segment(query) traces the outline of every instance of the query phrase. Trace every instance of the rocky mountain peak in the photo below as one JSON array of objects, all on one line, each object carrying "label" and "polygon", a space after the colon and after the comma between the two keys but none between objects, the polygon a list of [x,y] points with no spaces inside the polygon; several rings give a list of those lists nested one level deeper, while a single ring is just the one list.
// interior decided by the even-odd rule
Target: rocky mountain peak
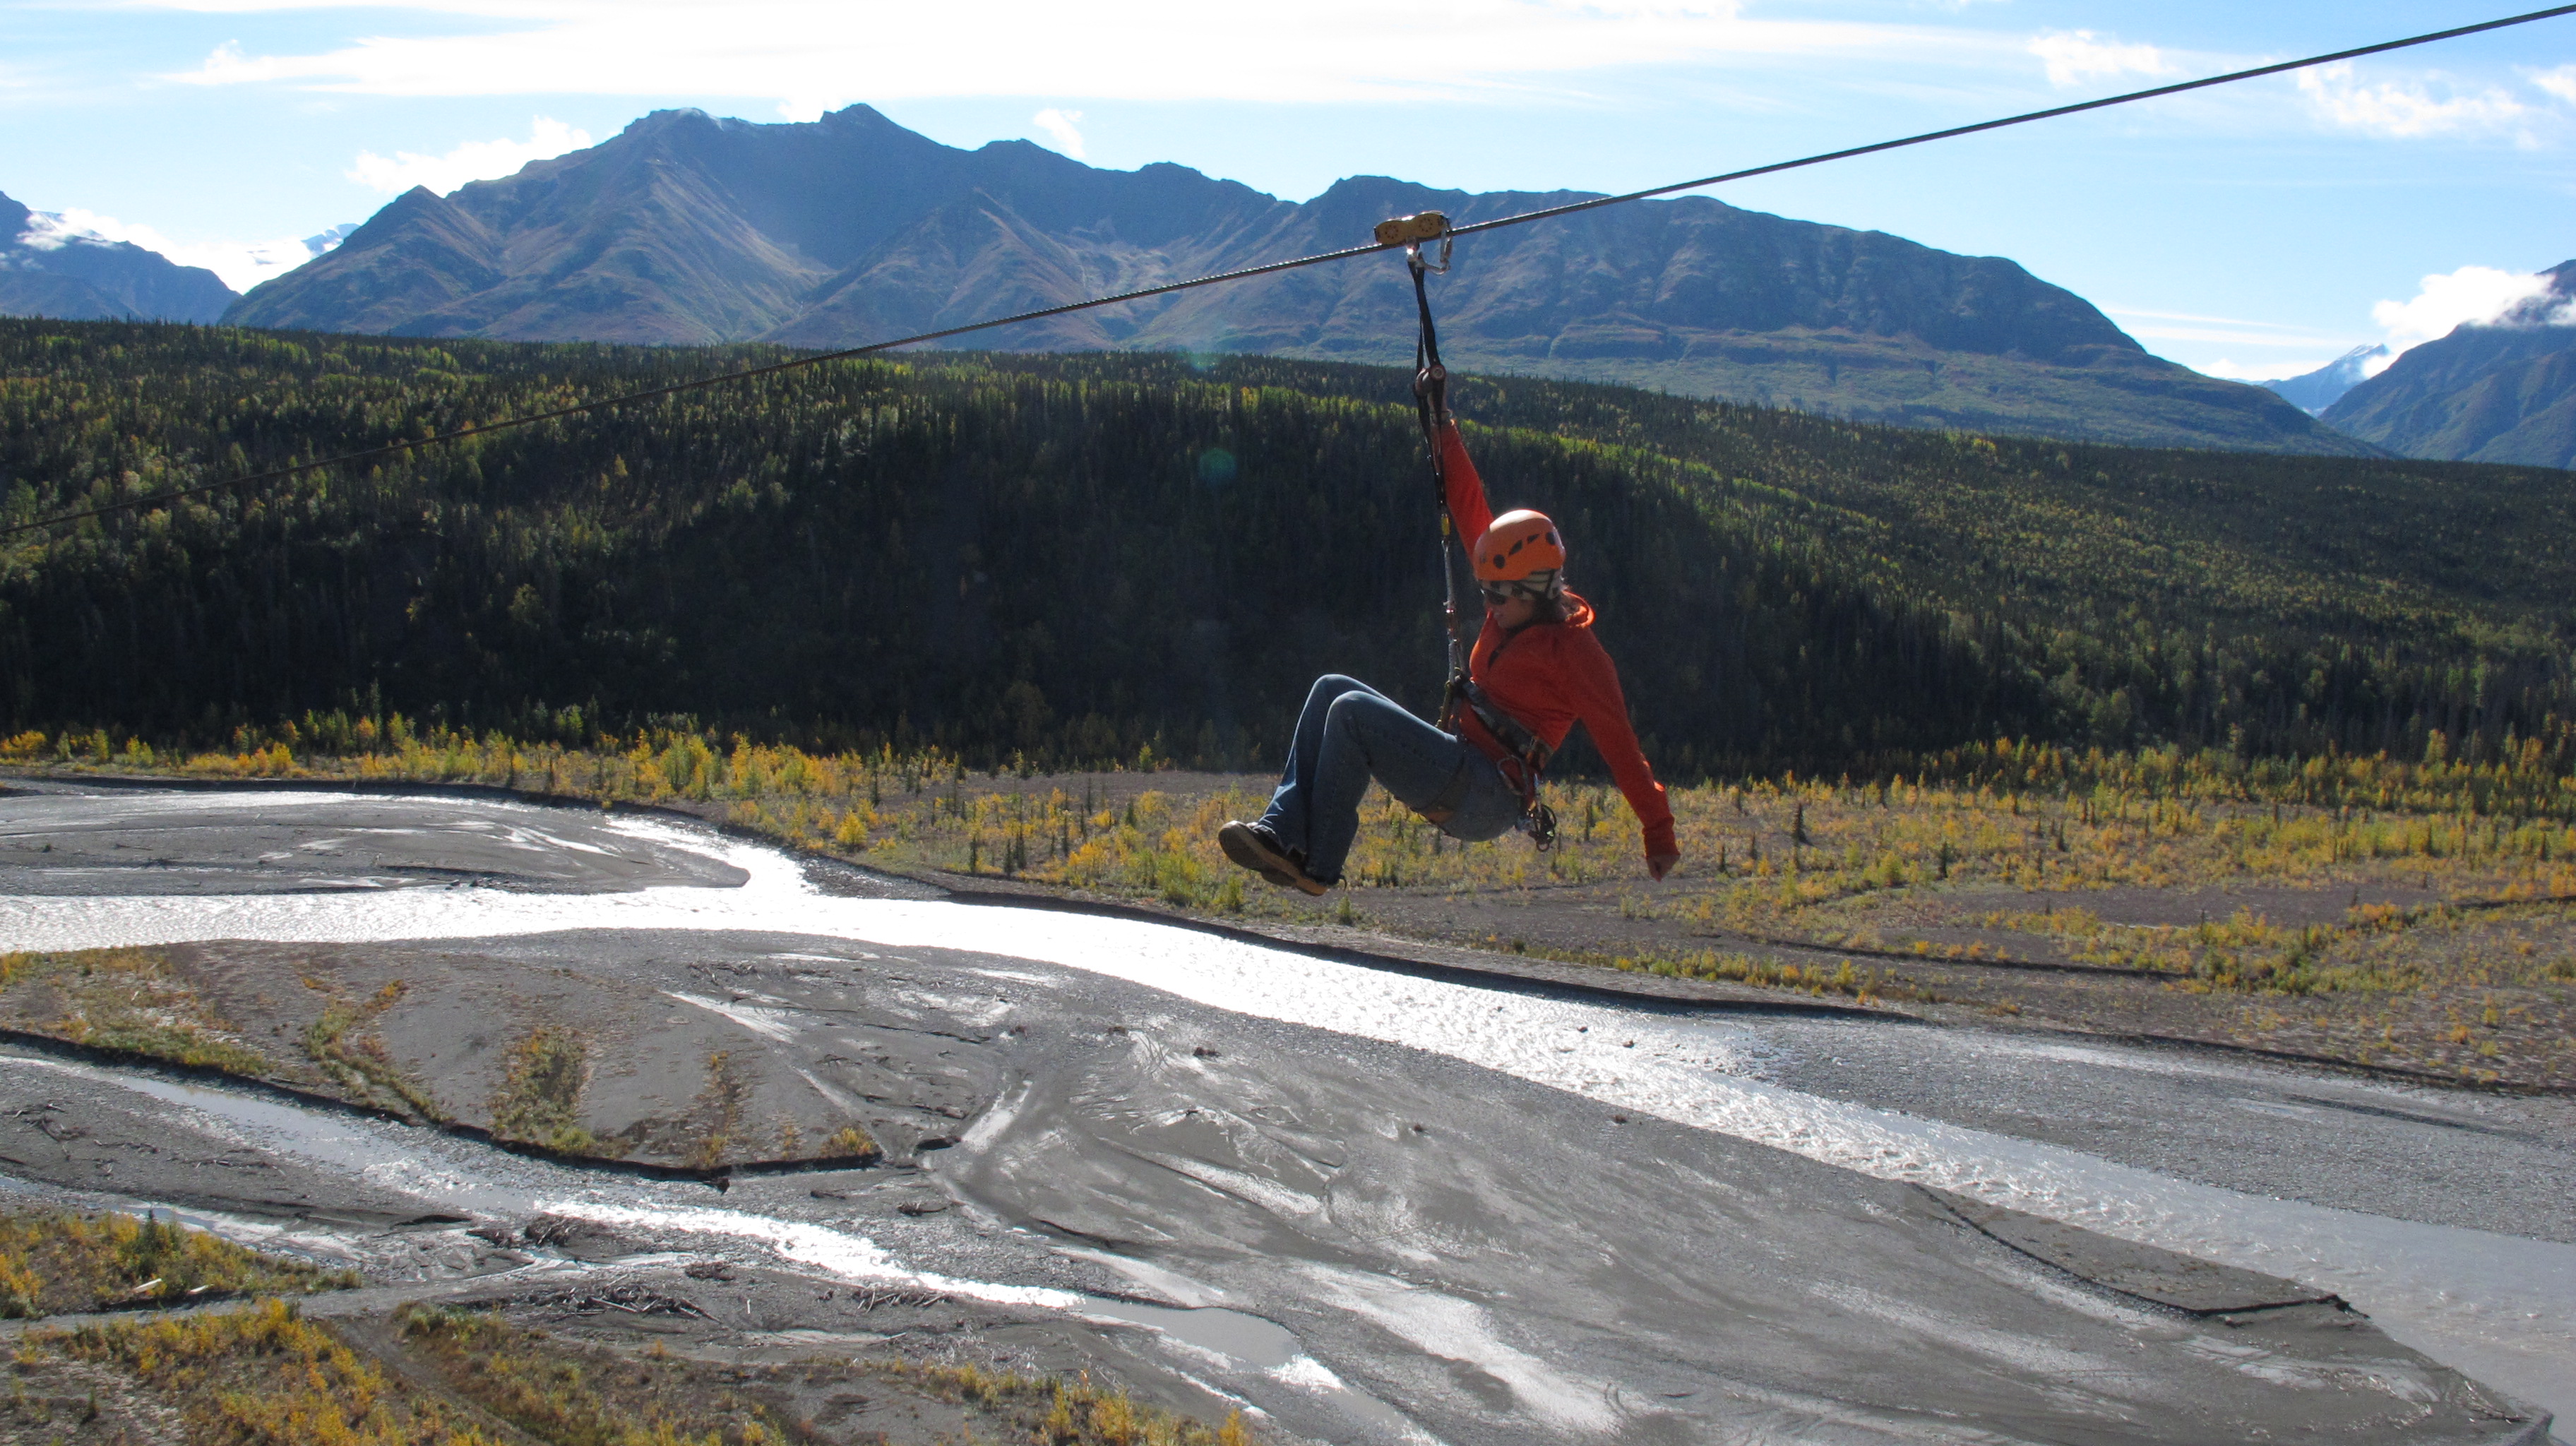
[{"label": "rocky mountain peak", "polygon": [[2576,259],[2546,270],[2550,289],[2516,306],[2497,321],[2460,326],[2444,337],[2413,347],[2376,375],[2351,387],[2322,416],[2328,424],[2394,452],[2424,458],[2576,467],[2576,314]]},{"label": "rocky mountain peak", "polygon": [[[1585,198],[1589,192],[1463,192],[1380,175],[1345,178],[1300,205],[1169,162],[1127,171],[1099,169],[1021,139],[950,148],[856,104],[807,123],[756,124],[684,110],[656,111],[604,143],[436,198],[402,196],[337,251],[251,292],[229,315],[237,324],[443,335],[684,343],[755,340],[835,348],[1360,243],[1385,216],[1436,208],[1469,222]],[[1618,381],[1904,424],[2205,445],[2347,450],[2350,446],[2268,392],[2203,377],[2149,356],[2093,306],[2004,259],[1956,256],[1888,235],[1802,222],[1693,197],[1623,206],[1462,240],[1457,270],[1437,282],[1448,355],[1460,369]],[[972,337],[963,346],[1033,349],[1143,346],[1401,363],[1412,355],[1411,299],[1400,266],[1363,258]]]},{"label": "rocky mountain peak", "polygon": [[67,230],[53,217],[0,194],[0,314],[49,316],[65,319],[133,319],[212,322],[238,298],[211,270],[181,266],[146,248]]}]

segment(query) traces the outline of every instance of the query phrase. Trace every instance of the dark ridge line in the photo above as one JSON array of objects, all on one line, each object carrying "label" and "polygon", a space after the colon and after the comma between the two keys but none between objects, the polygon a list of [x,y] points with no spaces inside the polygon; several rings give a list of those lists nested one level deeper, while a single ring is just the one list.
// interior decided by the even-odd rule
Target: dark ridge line
[{"label": "dark ridge line", "polygon": [[2455,900],[2415,906],[2406,910],[2402,916],[2412,923],[2420,916],[2450,909],[2469,911],[2497,910],[2527,905],[2535,906],[2576,903],[2576,895],[2554,894],[2525,897],[2507,897]]},{"label": "dark ridge line", "polygon": [[[482,783],[384,779],[256,778],[210,778],[175,775],[98,774],[48,771],[27,765],[0,765],[0,776],[32,782],[97,787],[110,790],[212,793],[266,789],[310,793],[350,793],[386,796],[477,798],[500,797],[523,803],[600,811],[654,812],[707,824],[696,815],[655,805],[619,803],[604,805],[598,800],[573,794],[542,792]],[[0,788],[0,793],[19,791]]]},{"label": "dark ridge line", "polygon": [[2540,1138],[2528,1131],[2503,1128],[2495,1126],[2314,1095],[2290,1094],[2287,1099],[2318,1108],[2403,1121],[2409,1123],[2527,1142]]},{"label": "dark ridge line", "polygon": [[[1915,1182],[1913,1188],[1937,1205],[1946,1217],[1990,1241],[2050,1271],[2081,1282],[2096,1289],[2160,1309],[2203,1320],[2252,1315],[2313,1305],[2324,1305],[2349,1314],[2364,1314],[2333,1292],[2237,1307],[2219,1308],[2195,1308],[2108,1283],[2045,1256],[1999,1234],[1962,1212],[1948,1197],[1951,1193]],[[2275,1276],[2289,1286],[2299,1287],[2302,1283]]]},{"label": "dark ridge line", "polygon": [[[287,1300],[299,1313],[326,1319],[383,1305],[399,1306],[411,1300],[455,1299],[493,1281],[492,1275],[438,1280],[366,1284],[355,1287],[327,1289],[289,1296],[282,1292],[251,1292],[217,1301],[210,1296],[146,1307],[155,1319],[178,1319],[214,1311],[245,1299],[278,1298]],[[0,1319],[0,1340],[10,1340],[35,1330],[74,1330],[89,1324],[121,1324],[130,1319],[133,1311],[122,1307],[92,1311],[64,1312],[51,1315]],[[130,1213],[107,1206],[108,1213]]]},{"label": "dark ridge line", "polygon": [[2027,1028],[2078,1039],[2095,1040],[2134,1046],[2209,1051],[2252,1056],[2312,1066],[2345,1073],[2489,1094],[2523,1097],[2576,1097],[2576,1086],[2481,1080],[2392,1065],[2371,1064],[2296,1051],[2152,1032],[2085,1030],[2039,1025]]},{"label": "dark ridge line", "polygon": [[884,1155],[830,1156],[804,1160],[764,1160],[708,1167],[667,1165],[572,1154],[535,1143],[506,1139],[481,1126],[412,1116],[383,1106],[350,1101],[272,1079],[235,1073],[213,1065],[193,1065],[130,1049],[71,1041],[0,1025],[0,1044],[92,1064],[172,1077],[189,1082],[228,1086],[318,1111],[397,1124],[474,1142],[504,1153],[572,1169],[632,1177],[705,1184],[723,1194],[732,1179],[870,1168],[886,1164]]},{"label": "dark ridge line", "polygon": [[136,1315],[148,1315],[155,1319],[177,1319],[239,1305],[243,1302],[272,1298],[286,1301],[300,1313],[310,1304],[330,1295],[349,1293],[349,1288],[326,1288],[295,1293],[278,1290],[252,1291],[208,1291],[205,1295],[187,1299],[109,1304],[82,1310],[0,1320],[0,1339],[11,1339],[36,1330],[75,1330],[92,1325],[114,1326],[129,1323]]},{"label": "dark ridge line", "polygon": [[[204,1294],[176,1299],[148,1298],[97,1305],[81,1311],[60,1312],[54,1315],[10,1318],[10,1325],[42,1325],[69,1319],[93,1318],[114,1324],[138,1314],[173,1315],[186,1311],[233,1305],[249,1300],[272,1297],[298,1304],[346,1288],[325,1286],[299,1291],[280,1289],[245,1290],[237,1289],[207,1289]],[[104,1213],[125,1214],[129,1212],[112,1210]]]},{"label": "dark ridge line", "polygon": [[2030,971],[2166,979],[2188,978],[2192,976],[2150,969],[1997,958],[1955,958],[1860,946],[1834,945],[1741,933],[1704,933],[1690,936],[1718,940],[1741,940],[1771,948],[1917,964],[1987,967]]},{"label": "dark ridge line", "polygon": [[[1643,1012],[1674,1014],[1747,1014],[1868,1019],[1877,1021],[1920,1023],[1920,1018],[1897,1011],[1811,1001],[1701,998],[1550,979],[1469,965],[1407,959],[1352,947],[1284,938],[1249,928],[1108,901],[1000,891],[953,888],[946,890],[957,903],[1071,913],[1158,924],[1274,950],[1386,972],[1536,997],[1613,1003]],[[843,861],[817,855],[832,864]]]},{"label": "dark ridge line", "polygon": [[[377,877],[393,875],[439,881],[449,888],[466,885],[517,893],[562,893],[548,886],[552,881],[527,875],[416,864],[387,865]],[[164,857],[134,862],[100,859],[75,869],[66,866],[57,872],[149,874],[184,867]],[[299,888],[276,891],[277,895],[322,894],[379,894],[388,890],[354,883],[343,886]],[[229,872],[290,878],[292,871],[260,865],[237,868]],[[28,897],[92,897],[96,895],[58,894]],[[163,895],[159,897],[216,897],[212,895]],[[220,895],[224,897],[243,897],[247,895]]]}]

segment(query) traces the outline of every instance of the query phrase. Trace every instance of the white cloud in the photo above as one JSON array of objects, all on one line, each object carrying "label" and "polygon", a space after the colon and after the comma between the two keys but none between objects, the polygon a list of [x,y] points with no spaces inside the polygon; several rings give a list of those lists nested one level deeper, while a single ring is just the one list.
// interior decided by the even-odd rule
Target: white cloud
[{"label": "white cloud", "polygon": [[79,238],[128,243],[158,253],[176,264],[211,269],[229,287],[238,293],[292,269],[336,247],[353,226],[337,226],[310,238],[242,242],[221,240],[194,242],[175,241],[149,225],[128,222],[74,207],[58,213],[32,213],[23,241],[39,249],[54,249]]},{"label": "white cloud", "polygon": [[2535,87],[2563,101],[2576,102],[2576,65],[2562,65],[2551,70],[2529,74],[2528,78]]},{"label": "white cloud", "polygon": [[[1434,7],[1388,5],[1379,0],[1311,0],[1296,6],[1208,6],[1197,0],[1125,0],[1107,25],[1096,9],[1048,0],[994,0],[975,11],[973,43],[959,44],[954,11],[904,0],[575,0],[422,0],[409,11],[457,17],[466,33],[366,37],[321,53],[254,54],[229,41],[173,80],[204,85],[271,84],[385,95],[595,94],[774,98],[793,120],[858,97],[881,101],[954,96],[1062,96],[1077,76],[1081,95],[1106,99],[1325,102],[1488,91],[1614,66],[1708,63],[1800,55],[1905,58],[1994,52],[2000,38],[1948,28],[1744,17],[1735,0],[1451,0]],[[321,8],[322,0],[274,0],[262,6],[210,0],[143,0],[158,7],[221,10]]]},{"label": "white cloud", "polygon": [[2545,276],[2510,272],[2471,264],[2450,273],[2423,276],[2417,296],[2405,302],[2382,300],[2372,307],[2372,317],[2387,333],[2387,344],[2395,353],[2446,335],[2463,324],[2490,324],[2505,319],[2525,303],[2549,294],[2551,281]]},{"label": "white cloud", "polygon": [[1055,148],[1073,159],[1080,160],[1085,157],[1083,138],[1078,128],[1084,114],[1079,111],[1064,111],[1051,107],[1039,111],[1032,119],[1032,124],[1047,133],[1055,142]]},{"label": "white cloud", "polygon": [[2206,375],[2255,383],[2292,378],[2305,375],[2329,365],[2336,358],[2326,357],[2315,359],[2274,360],[2258,364],[2243,364],[2228,358],[2220,358],[2195,369]]},{"label": "white cloud", "polygon": [[[2576,325],[2576,298],[2547,307],[2530,304],[2552,296],[2552,282],[2547,276],[2469,264],[2449,273],[2425,275],[2413,299],[2379,301],[2370,309],[2385,352],[2362,360],[2363,375],[2376,377],[2403,353],[2465,325]],[[2147,318],[2156,324],[2125,327],[2141,340],[2219,343],[2235,348],[2281,349],[2307,355],[2250,363],[2222,357],[2194,368],[2209,375],[2256,382],[2301,376],[2340,360],[2371,341],[2354,342],[2314,334],[2310,329],[2241,319],[2104,306],[2109,316]],[[2319,348],[2334,348],[2336,354],[2310,360]],[[2175,327],[2171,322],[2202,323]]]},{"label": "white cloud", "polygon": [[2338,345],[2339,339],[2304,333],[2278,335],[2236,327],[2181,327],[2162,325],[2124,327],[2132,336],[2142,340],[2214,343],[2242,347],[2276,347],[2295,350],[2310,350]]},{"label": "white cloud", "polygon": [[2374,85],[2357,82],[2349,62],[2299,72],[2298,83],[2315,113],[2337,125],[2393,138],[2413,138],[2462,131],[2494,131],[2519,125],[2530,115],[2530,109],[2499,88],[2472,91],[2446,87],[2437,95],[2432,85],[2421,81],[2389,81]]},{"label": "white cloud", "polygon": [[[2329,347],[2339,352],[2355,345],[2353,339],[2319,335],[2311,328],[2238,318],[2103,305],[2100,309],[2111,316],[2123,319],[2123,329],[2141,340],[2208,342],[2240,347],[2277,348],[2304,352]],[[2214,368],[2235,363],[2221,362],[2200,369],[2218,375],[2255,375],[2263,377],[2297,374],[2276,369],[2296,365],[2290,362],[2261,363],[2253,373],[2218,372]],[[2127,317],[2147,320],[2147,325],[2128,324]],[[2298,368],[2307,371],[2325,363],[2319,362]]]},{"label": "white cloud", "polygon": [[2197,322],[2266,329],[2286,329],[2283,324],[2265,322],[2257,320],[2192,313],[2179,313],[2161,310],[2134,308],[2100,302],[2099,309],[2110,315],[2143,317],[2161,320]]},{"label": "white cloud", "polygon": [[445,196],[471,181],[508,176],[530,162],[549,159],[593,144],[588,133],[546,117],[533,117],[530,138],[523,142],[505,138],[465,142],[440,156],[403,151],[388,159],[366,150],[359,153],[347,178],[386,193],[400,193],[419,185]]},{"label": "white cloud", "polygon": [[2156,46],[2106,39],[2087,29],[2045,34],[2032,39],[2026,49],[2042,60],[2050,85],[2069,88],[2089,81],[2133,74],[2151,77],[2175,73]]},{"label": "white cloud", "polygon": [[811,123],[827,112],[839,109],[851,103],[856,98],[840,89],[801,90],[776,103],[777,112],[786,122]]}]

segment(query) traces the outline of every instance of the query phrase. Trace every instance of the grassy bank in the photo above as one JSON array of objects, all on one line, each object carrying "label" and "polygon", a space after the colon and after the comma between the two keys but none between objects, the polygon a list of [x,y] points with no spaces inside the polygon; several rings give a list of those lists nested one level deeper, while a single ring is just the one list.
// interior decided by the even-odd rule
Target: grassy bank
[{"label": "grassy bank", "polygon": [[[1240,1413],[1214,1425],[1158,1408],[1104,1385],[889,1354],[768,1364],[701,1359],[646,1340],[572,1339],[511,1321],[501,1311],[405,1303],[384,1314],[311,1319],[288,1297],[359,1285],[358,1277],[248,1250],[201,1231],[126,1216],[37,1211],[0,1214],[0,1308],[18,1318],[133,1308],[135,1316],[62,1328],[40,1324],[16,1337],[0,1407],[0,1437],[29,1441],[181,1440],[244,1446],[488,1446],[532,1441],[554,1446],[788,1446],[849,1438],[815,1425],[817,1409],[879,1397],[935,1403],[965,1431],[936,1439],[1040,1441],[1050,1446],[1249,1446],[1254,1439]],[[232,1309],[165,1310],[239,1293],[267,1297]],[[928,1446],[931,1426],[901,1437]]]},{"label": "grassy bank", "polygon": [[207,1233],[156,1218],[37,1211],[0,1214],[0,1316],[19,1318],[194,1302],[248,1294],[309,1292],[353,1287],[359,1283],[352,1272],[324,1270],[299,1261],[256,1253]]}]

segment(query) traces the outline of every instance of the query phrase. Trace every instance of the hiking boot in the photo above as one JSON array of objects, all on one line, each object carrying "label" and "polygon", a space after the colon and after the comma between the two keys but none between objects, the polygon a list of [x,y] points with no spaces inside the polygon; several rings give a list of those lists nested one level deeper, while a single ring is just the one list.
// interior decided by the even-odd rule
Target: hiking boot
[{"label": "hiking boot", "polygon": [[1218,833],[1219,846],[1230,860],[1241,867],[1260,874],[1272,883],[1316,896],[1325,895],[1330,885],[1315,881],[1306,874],[1301,859],[1287,850],[1273,833],[1261,824],[1233,821],[1226,824]]}]

